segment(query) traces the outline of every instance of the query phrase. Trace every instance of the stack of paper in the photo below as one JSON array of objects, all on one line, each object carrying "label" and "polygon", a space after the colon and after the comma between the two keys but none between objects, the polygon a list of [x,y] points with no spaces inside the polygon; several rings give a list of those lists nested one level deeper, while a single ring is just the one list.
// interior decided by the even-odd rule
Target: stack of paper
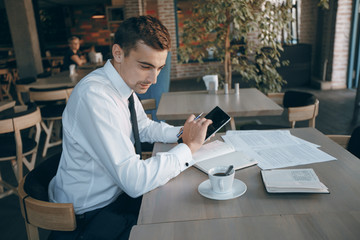
[{"label": "stack of paper", "polygon": [[268,193],[273,193],[329,193],[328,188],[322,183],[320,181],[313,169],[283,169],[281,170],[265,170],[261,171],[262,176],[264,184]]},{"label": "stack of paper", "polygon": [[258,166],[263,169],[270,169],[281,168],[299,165],[315,163],[333,160],[337,159],[319,149],[319,146],[299,138],[292,135],[289,130],[266,130],[264,131],[227,131],[226,135],[223,136],[224,141],[234,147],[236,151],[241,151],[258,161]]},{"label": "stack of paper", "polygon": [[253,158],[240,151],[236,151],[232,146],[224,142],[216,140],[212,142],[205,144],[194,154],[193,153],[193,158],[196,162],[195,167],[206,173],[212,168],[218,166],[226,166],[233,165],[235,170],[251,166],[257,164],[257,161]]}]

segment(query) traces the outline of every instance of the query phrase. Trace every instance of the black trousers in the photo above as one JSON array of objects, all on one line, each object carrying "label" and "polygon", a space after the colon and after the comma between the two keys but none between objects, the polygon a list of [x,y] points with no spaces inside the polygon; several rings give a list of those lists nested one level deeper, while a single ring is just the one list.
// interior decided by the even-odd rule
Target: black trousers
[{"label": "black trousers", "polygon": [[50,240],[75,240],[82,239],[87,240],[94,239],[98,240],[102,239],[107,240],[117,239],[124,240],[128,239],[132,227],[136,224],[139,212],[142,197],[133,199],[124,193],[118,197],[116,201],[100,209],[97,209],[80,215],[76,215],[77,227],[74,231],[70,232],[60,231],[52,231],[49,237]]}]

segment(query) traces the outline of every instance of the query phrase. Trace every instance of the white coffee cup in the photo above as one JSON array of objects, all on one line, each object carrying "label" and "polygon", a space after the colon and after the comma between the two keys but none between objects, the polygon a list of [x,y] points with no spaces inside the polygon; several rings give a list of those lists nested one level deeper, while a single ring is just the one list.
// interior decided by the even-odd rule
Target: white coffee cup
[{"label": "white coffee cup", "polygon": [[225,175],[225,172],[228,170],[229,166],[218,166],[209,170],[208,174],[212,188],[213,192],[221,194],[227,193],[232,191],[232,187],[234,179],[235,172],[233,168],[228,175]]}]

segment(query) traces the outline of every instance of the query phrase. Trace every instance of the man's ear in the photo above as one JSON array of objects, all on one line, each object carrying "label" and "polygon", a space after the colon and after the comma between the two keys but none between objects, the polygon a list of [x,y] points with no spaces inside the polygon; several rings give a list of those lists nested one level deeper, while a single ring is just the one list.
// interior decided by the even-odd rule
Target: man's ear
[{"label": "man's ear", "polygon": [[115,62],[120,63],[123,61],[124,57],[124,52],[122,48],[118,44],[114,44],[112,48],[112,52],[113,58]]}]

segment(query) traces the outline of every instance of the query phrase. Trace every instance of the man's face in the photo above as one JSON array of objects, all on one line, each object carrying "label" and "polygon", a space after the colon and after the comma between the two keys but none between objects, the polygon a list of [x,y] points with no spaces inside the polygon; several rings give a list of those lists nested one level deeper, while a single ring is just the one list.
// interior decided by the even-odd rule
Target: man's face
[{"label": "man's face", "polygon": [[75,51],[79,50],[80,46],[80,41],[79,39],[75,39],[71,41],[69,45],[71,50]]},{"label": "man's face", "polygon": [[122,49],[118,46],[122,55],[120,61],[118,58],[118,67],[116,66],[117,58],[114,56],[115,67],[127,85],[137,93],[142,94],[146,92],[152,84],[155,84],[158,76],[161,70],[165,66],[168,50],[156,50],[144,44],[139,42],[136,49],[132,49],[127,57],[124,56]]}]

